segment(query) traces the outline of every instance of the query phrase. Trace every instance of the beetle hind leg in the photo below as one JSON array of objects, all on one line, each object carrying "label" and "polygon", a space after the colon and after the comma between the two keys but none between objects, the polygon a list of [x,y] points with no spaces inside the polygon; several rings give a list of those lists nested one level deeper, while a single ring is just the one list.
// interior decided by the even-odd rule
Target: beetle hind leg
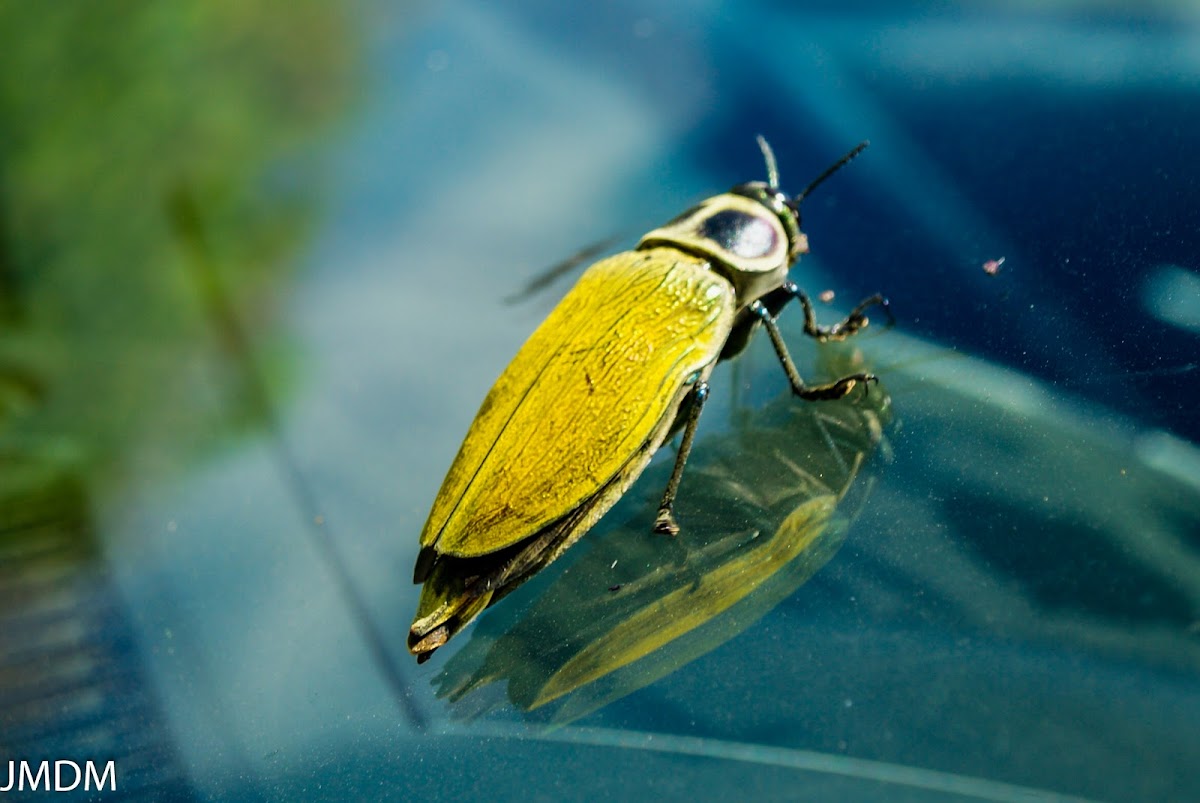
[{"label": "beetle hind leg", "polygon": [[653,528],[653,532],[673,536],[678,534],[680,528],[673,515],[673,506],[684,467],[691,450],[700,414],[709,393],[709,385],[702,381],[695,385],[691,392],[691,397],[681,443],[676,456],[674,467],[663,496]]}]

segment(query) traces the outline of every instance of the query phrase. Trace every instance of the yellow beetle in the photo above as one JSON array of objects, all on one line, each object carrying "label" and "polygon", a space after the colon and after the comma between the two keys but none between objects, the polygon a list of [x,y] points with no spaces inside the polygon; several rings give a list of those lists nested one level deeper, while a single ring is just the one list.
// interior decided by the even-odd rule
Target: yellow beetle
[{"label": "yellow beetle", "polygon": [[678,533],[671,509],[716,362],[739,354],[760,322],[766,329],[795,395],[808,400],[838,399],[875,376],[859,372],[822,385],[804,384],[774,319],[791,299],[801,301],[807,334],[821,341],[843,338],[867,326],[866,308],[887,303],[880,294],[864,300],[842,321],[827,328],[817,325],[809,298],[786,278],[790,265],[809,248],[800,226],[799,204],[815,187],[868,146],[863,142],[793,197],[780,192],[774,154],[760,136],[769,181],[745,183],[703,202],[642,238],[636,249],[601,260],[590,267],[515,356],[486,397],[441,487],[421,535],[413,581],[424,585],[407,644],[421,662],[486,608],[559,556],[594,525],[638,477],[657,449],[681,427],[683,436],[654,527],[655,532]]}]

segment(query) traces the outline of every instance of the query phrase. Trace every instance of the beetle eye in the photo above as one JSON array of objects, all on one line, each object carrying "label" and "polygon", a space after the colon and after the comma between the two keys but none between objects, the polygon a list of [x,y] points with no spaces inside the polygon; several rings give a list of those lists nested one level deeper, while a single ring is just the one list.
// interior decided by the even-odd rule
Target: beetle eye
[{"label": "beetle eye", "polygon": [[705,219],[700,225],[700,235],[716,243],[723,249],[739,257],[753,259],[767,256],[773,252],[777,244],[776,228],[760,217],[737,210],[726,209],[718,212]]}]

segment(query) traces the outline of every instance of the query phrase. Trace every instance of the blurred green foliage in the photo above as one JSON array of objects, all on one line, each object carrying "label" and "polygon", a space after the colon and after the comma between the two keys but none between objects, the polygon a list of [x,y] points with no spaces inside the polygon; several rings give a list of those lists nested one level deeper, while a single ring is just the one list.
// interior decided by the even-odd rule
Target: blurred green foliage
[{"label": "blurred green foliage", "polygon": [[[272,308],[319,202],[322,177],[312,153],[346,101],[355,58],[350,26],[340,6],[309,0],[278,4],[261,0],[182,0],[172,3],[124,0],[118,2],[0,3],[0,257],[0,492],[6,472],[39,460],[117,483],[136,462],[139,473],[175,465],[253,420],[262,411],[238,398],[249,356],[229,353],[251,341],[281,355],[272,341]],[[237,338],[219,330],[230,321],[239,321],[249,333]],[[180,220],[178,198],[185,198],[189,219]]]}]

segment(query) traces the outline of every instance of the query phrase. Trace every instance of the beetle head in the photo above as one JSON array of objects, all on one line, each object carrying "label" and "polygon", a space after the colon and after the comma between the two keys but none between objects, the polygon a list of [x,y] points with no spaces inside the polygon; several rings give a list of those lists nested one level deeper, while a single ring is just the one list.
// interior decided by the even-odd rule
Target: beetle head
[{"label": "beetle head", "polygon": [[817,186],[866,147],[865,141],[825,171],[798,195],[789,197],[778,188],[778,171],[773,153],[764,138],[758,137],[767,166],[768,180],[742,184],[723,194],[709,198],[642,238],[638,249],[668,246],[701,256],[733,284],[740,305],[746,305],[783,285],[792,262],[808,251],[807,238],[800,228],[799,203]]},{"label": "beetle head", "polygon": [[731,192],[758,201],[776,214],[789,237],[789,257],[793,261],[807,251],[807,240],[801,229],[800,204],[814,189],[858,155],[869,145],[869,141],[863,141],[829,167],[813,180],[797,195],[789,197],[779,189],[779,176],[776,158],[769,144],[762,135],[756,137],[766,164],[768,178],[766,182],[749,182],[735,187]]}]

